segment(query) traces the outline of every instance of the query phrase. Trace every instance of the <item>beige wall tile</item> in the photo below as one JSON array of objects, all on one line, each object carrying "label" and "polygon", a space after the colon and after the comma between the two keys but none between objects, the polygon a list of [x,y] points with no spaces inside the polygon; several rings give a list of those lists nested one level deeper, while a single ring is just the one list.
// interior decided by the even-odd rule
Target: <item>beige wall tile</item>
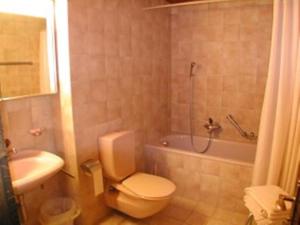
[{"label": "beige wall tile", "polygon": [[[178,103],[187,105],[185,109],[189,108],[189,89],[189,67],[192,60],[201,66],[195,73],[199,76],[194,78],[195,85],[194,98],[195,105],[194,110],[195,120],[194,125],[197,135],[204,135],[203,121],[212,116],[216,120],[220,120],[223,131],[218,138],[247,142],[225,120],[226,114],[231,114],[236,118],[240,118],[240,110],[255,110],[260,113],[263,98],[268,67],[272,24],[272,3],[250,0],[248,1],[239,1],[232,3],[224,3],[211,4],[201,9],[193,6],[187,7],[182,11],[180,7],[172,12],[171,17],[172,22],[171,31],[172,35],[171,68],[172,77],[171,94],[171,118],[171,130],[175,132],[184,132],[189,133],[188,126],[188,117],[184,114],[177,114]],[[246,117],[238,120],[247,130],[258,130],[260,114],[256,113],[255,118],[249,123]],[[193,29],[189,31],[187,19],[193,22]],[[180,51],[183,42],[185,47],[185,51]],[[223,110],[224,106],[229,110]],[[199,18],[204,18],[201,22]]]},{"label": "beige wall tile", "polygon": [[[168,108],[169,95],[168,91],[169,79],[169,69],[165,66],[170,64],[170,42],[169,11],[159,11],[151,13],[144,13],[141,9],[148,2],[144,1],[130,1],[125,4],[121,1],[89,1],[85,3],[76,0],[72,0],[70,4],[71,58],[73,106],[77,146],[78,161],[82,162],[90,157],[97,157],[96,153],[98,148],[97,136],[124,129],[132,129],[137,131],[137,142],[136,151],[138,168],[142,168],[143,156],[142,147],[145,142],[154,141],[167,134],[169,129]],[[81,197],[81,201],[84,206],[81,221],[85,224],[93,224],[106,213],[103,207],[104,202],[84,192]],[[186,56],[188,47],[183,41],[181,49],[182,54]],[[172,158],[167,163],[177,163]],[[83,179],[79,186],[86,186]],[[77,16],[83,21],[77,22]],[[93,207],[93,212],[87,209]],[[186,101],[182,95],[182,101]]]},{"label": "beige wall tile", "polygon": [[[152,166],[157,163],[167,171],[167,177],[176,183],[177,189],[173,200],[170,207],[166,211],[166,215],[174,218],[180,221],[191,217],[190,222],[192,224],[192,211],[204,217],[209,217],[209,221],[213,219],[220,219],[239,221],[241,216],[247,214],[246,210],[243,206],[243,202],[244,188],[251,184],[252,167],[235,164],[227,163],[217,160],[207,159],[195,156],[189,156],[182,154],[177,154],[169,152],[160,151],[156,149],[146,149],[146,163]],[[172,164],[165,163],[165,159],[175,156],[181,158],[182,164],[177,162]],[[161,170],[149,170],[158,175],[162,175]],[[186,217],[187,210],[191,210],[190,216]],[[181,209],[182,213],[177,212]],[[236,212],[238,215],[231,214]],[[228,210],[229,214],[225,214]]]}]

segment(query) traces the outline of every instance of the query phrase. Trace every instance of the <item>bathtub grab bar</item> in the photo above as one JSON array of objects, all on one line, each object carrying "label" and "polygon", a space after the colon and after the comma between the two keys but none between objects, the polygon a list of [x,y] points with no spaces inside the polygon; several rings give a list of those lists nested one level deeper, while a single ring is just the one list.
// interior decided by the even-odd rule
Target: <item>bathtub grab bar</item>
[{"label": "bathtub grab bar", "polygon": [[239,124],[234,118],[231,114],[228,114],[226,117],[227,120],[237,129],[241,136],[247,139],[251,140],[255,140],[257,139],[256,135],[252,132],[249,133],[242,129]]},{"label": "bathtub grab bar", "polygon": [[231,124],[237,129],[241,136],[245,136],[246,135],[246,131],[245,131],[240,127],[238,123],[233,117],[231,114],[227,115],[226,117]]}]

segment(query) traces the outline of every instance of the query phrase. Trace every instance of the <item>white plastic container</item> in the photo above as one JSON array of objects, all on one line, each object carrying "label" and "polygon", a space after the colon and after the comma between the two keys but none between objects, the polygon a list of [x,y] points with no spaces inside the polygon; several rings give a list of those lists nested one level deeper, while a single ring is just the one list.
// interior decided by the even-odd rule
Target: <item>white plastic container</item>
[{"label": "white plastic container", "polygon": [[73,225],[74,223],[74,219],[80,214],[80,210],[73,199],[64,197],[60,197],[62,198],[56,198],[46,201],[42,206],[40,210],[40,221],[41,225]]}]

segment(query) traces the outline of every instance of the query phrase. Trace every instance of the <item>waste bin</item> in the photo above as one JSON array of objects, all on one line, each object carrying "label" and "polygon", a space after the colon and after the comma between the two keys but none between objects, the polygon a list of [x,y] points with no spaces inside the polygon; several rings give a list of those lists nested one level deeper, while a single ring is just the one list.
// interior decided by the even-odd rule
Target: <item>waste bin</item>
[{"label": "waste bin", "polygon": [[46,201],[42,206],[40,210],[40,221],[41,225],[73,225],[74,219],[80,214],[80,210],[73,199],[65,197],[60,197],[62,198],[56,198]]}]

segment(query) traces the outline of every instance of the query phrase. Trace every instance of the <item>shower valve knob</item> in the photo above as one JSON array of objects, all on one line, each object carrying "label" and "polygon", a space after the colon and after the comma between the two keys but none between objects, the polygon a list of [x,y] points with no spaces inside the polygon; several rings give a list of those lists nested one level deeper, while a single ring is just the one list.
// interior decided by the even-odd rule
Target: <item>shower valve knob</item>
[{"label": "shower valve knob", "polygon": [[221,128],[220,124],[216,122],[214,122],[212,118],[209,118],[208,121],[204,126],[208,131],[210,133],[214,132],[215,131],[220,130]]}]

